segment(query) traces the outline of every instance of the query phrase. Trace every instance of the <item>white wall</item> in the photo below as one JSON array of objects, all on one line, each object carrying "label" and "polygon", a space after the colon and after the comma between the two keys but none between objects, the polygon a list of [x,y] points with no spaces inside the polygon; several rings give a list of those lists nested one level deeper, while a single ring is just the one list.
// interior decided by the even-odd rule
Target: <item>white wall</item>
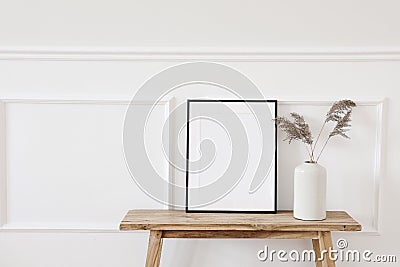
[{"label": "white wall", "polygon": [[135,47],[191,47],[208,46],[213,47],[270,48],[285,49],[302,48],[307,49],[324,48],[328,49],[353,46],[375,49],[379,46],[397,47],[400,43],[398,24],[399,20],[397,12],[400,4],[395,0],[376,1],[372,0],[355,0],[351,1],[341,0],[325,3],[315,0],[295,1],[269,1],[251,0],[246,2],[225,0],[215,1],[210,0],[202,1],[136,1],[116,0],[112,2],[106,1],[85,0],[63,1],[40,0],[32,1],[15,0],[3,2],[0,15],[0,31],[2,35],[2,46],[16,47],[33,46],[67,46],[110,47],[121,46],[130,48]]},{"label": "white wall", "polygon": [[[246,7],[239,3],[184,2],[146,3],[71,1],[38,1],[34,2],[8,1],[0,11],[0,99],[129,100],[144,81],[165,68],[183,62],[197,60],[217,61],[237,69],[248,76],[266,96],[284,100],[334,100],[347,97],[359,101],[379,101],[385,98],[383,133],[382,174],[377,181],[381,195],[377,201],[360,190],[351,198],[346,178],[355,187],[367,190],[374,184],[370,157],[360,160],[357,156],[343,163],[336,159],[340,151],[328,151],[323,164],[335,174],[338,165],[354,166],[354,176],[339,177],[330,190],[330,199],[334,200],[335,193],[357,204],[361,198],[377,208],[379,233],[335,234],[333,238],[346,237],[352,248],[370,249],[383,254],[400,254],[395,242],[400,236],[397,226],[400,220],[397,210],[400,168],[397,163],[399,124],[400,51],[398,1],[339,1],[323,5],[316,1],[297,3],[247,2]],[[146,232],[120,233],[116,230],[119,220],[129,208],[160,208],[164,207],[146,196],[132,181],[124,165],[121,139],[124,104],[105,102],[31,103],[5,102],[5,151],[7,169],[1,183],[0,207],[8,212],[0,217],[4,224],[0,232],[0,266],[143,266],[147,237]],[[308,241],[237,240],[166,240],[161,263],[167,266],[262,266],[255,253],[266,244],[278,249],[310,248]],[[287,158],[292,148],[280,142],[280,178],[279,198],[281,207],[290,207],[290,192],[291,171],[298,162]],[[375,231],[373,223],[363,216],[372,212],[373,207],[360,210],[355,206],[342,203]],[[313,118],[313,107],[284,106],[281,110],[286,113],[291,108],[302,109]],[[357,176],[367,163],[370,169],[365,178]],[[376,151],[369,148],[380,142],[368,142],[368,156]],[[158,114],[162,119],[163,111],[161,106]],[[353,263],[340,266],[357,266]],[[351,153],[361,153],[356,149]]]}]

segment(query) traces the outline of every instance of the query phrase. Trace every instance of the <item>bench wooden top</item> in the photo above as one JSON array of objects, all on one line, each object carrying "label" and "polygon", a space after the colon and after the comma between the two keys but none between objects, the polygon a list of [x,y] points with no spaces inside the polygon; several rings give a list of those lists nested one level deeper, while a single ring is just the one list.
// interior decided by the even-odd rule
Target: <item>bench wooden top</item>
[{"label": "bench wooden top", "polygon": [[344,211],[328,211],[326,220],[320,221],[305,221],[294,219],[292,211],[280,211],[276,214],[249,214],[227,213],[187,213],[181,210],[131,210],[125,216],[120,225],[120,230],[126,231],[133,230],[202,230],[225,231],[257,231],[261,230],[266,231],[360,231],[362,226]]}]

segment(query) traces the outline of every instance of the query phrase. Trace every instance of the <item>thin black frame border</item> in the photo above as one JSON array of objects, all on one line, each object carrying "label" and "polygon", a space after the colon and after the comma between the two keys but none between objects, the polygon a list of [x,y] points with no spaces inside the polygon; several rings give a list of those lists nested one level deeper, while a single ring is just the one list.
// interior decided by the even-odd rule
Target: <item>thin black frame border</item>
[{"label": "thin black frame border", "polygon": [[187,105],[186,131],[186,185],[185,189],[186,194],[185,199],[185,209],[186,213],[231,213],[254,214],[277,214],[277,186],[278,164],[277,155],[278,157],[277,144],[277,126],[275,122],[275,178],[275,186],[274,190],[275,195],[274,204],[274,210],[257,211],[243,210],[244,211],[238,210],[190,210],[188,206],[189,194],[189,190],[188,186],[189,178],[189,135],[190,107],[190,103],[195,102],[240,102],[244,103],[249,102],[274,103],[275,116],[277,116],[278,110],[278,101],[276,100],[265,99],[257,100],[242,100],[212,99],[187,99]]}]

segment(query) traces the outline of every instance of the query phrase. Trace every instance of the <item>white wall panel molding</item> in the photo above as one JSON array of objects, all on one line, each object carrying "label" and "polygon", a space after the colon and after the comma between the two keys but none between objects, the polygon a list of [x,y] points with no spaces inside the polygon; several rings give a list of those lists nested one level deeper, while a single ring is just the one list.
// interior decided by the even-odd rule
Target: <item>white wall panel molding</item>
[{"label": "white wall panel molding", "polygon": [[90,48],[34,47],[8,48],[6,47],[0,48],[0,60],[28,60],[61,61],[171,61],[199,61],[203,60],[207,61],[242,62],[328,62],[355,62],[396,61],[400,61],[400,47],[382,47],[368,48],[362,47],[325,49],[313,48],[305,49],[301,48],[283,49],[247,48],[189,48],[185,47],[179,48],[170,48],[166,47],[152,48],[121,48],[117,47],[111,48],[98,48],[94,47]]},{"label": "white wall panel molding", "polygon": [[0,228],[6,223],[7,213],[7,188],[6,165],[6,148],[5,150],[6,144],[6,128],[5,130],[6,124],[5,103],[2,101],[0,101]]},{"label": "white wall panel molding", "polygon": [[[136,189],[131,193],[126,191],[130,189],[116,190],[116,186],[120,188],[133,183],[128,177],[125,165],[119,163],[122,152],[119,135],[122,139],[122,125],[123,117],[127,107],[131,104],[130,100],[112,99],[0,99],[0,232],[35,232],[114,233],[118,232],[118,222],[127,208],[123,208],[119,214],[113,214],[114,219],[107,221],[107,214],[110,208],[96,206],[96,201],[91,200],[91,204],[86,205],[86,209],[89,213],[87,218],[82,214],[65,222],[48,215],[57,210],[58,205],[68,213],[70,209],[74,209],[79,201],[86,200],[81,189],[76,195],[70,183],[80,185],[80,181],[73,177],[60,176],[54,168],[49,172],[32,174],[29,170],[20,172],[16,169],[32,168],[30,164],[46,164],[51,168],[51,159],[40,148],[52,150],[48,138],[52,136],[43,131],[44,138],[29,137],[31,133],[27,132],[27,138],[36,143],[31,145],[38,157],[21,154],[19,140],[25,140],[24,127],[19,127],[30,120],[35,120],[28,127],[35,131],[37,127],[42,128],[51,129],[53,120],[66,120],[57,126],[70,127],[77,120],[78,125],[84,126],[81,133],[87,141],[87,134],[100,133],[106,138],[93,138],[92,144],[84,148],[82,152],[88,155],[96,155],[95,151],[91,152],[87,148],[100,146],[102,151],[106,154],[110,153],[110,157],[118,159],[110,160],[110,166],[98,163],[106,170],[110,168],[116,171],[115,176],[110,173],[107,187],[111,189],[110,194],[124,194],[124,198],[106,205],[117,205],[122,204],[128,207],[133,204],[148,201],[140,200],[134,198],[143,198]],[[35,215],[27,216],[23,215],[24,206],[23,191],[31,189],[24,189],[27,183],[33,183],[40,183],[32,188],[35,192],[35,205],[30,207],[39,211],[45,218],[41,218]],[[133,105],[156,105],[158,110],[156,113],[159,120],[167,117],[170,111],[170,98],[166,97],[156,103],[149,100],[137,101]],[[68,195],[75,195],[71,200],[71,205],[65,202],[65,198],[60,198],[51,205],[46,204],[54,194],[53,190],[65,189]],[[84,188],[91,188],[90,183],[96,188],[95,192],[102,194],[109,192],[102,189],[104,185],[96,185],[96,174],[87,181],[82,181]],[[79,135],[71,138],[61,130],[57,130],[56,139],[64,140],[66,144],[75,145],[73,140],[80,140]],[[171,173],[169,164],[161,164],[162,172],[167,175]],[[88,162],[90,167],[76,170],[78,176],[87,177],[80,174],[81,170],[87,173],[87,168],[93,168],[93,163]],[[88,209],[92,205],[97,211],[97,215],[93,217]],[[62,160],[72,156],[65,155],[52,154]],[[62,118],[53,117],[47,112],[55,112],[55,114],[62,115]],[[96,116],[100,116],[103,121],[97,122],[91,122]],[[153,203],[154,208],[167,208],[167,206]],[[91,219],[101,215],[106,221]],[[93,195],[88,198],[101,198],[103,195]],[[61,179],[59,185],[51,181],[55,179]],[[36,114],[32,117],[27,118],[27,112]],[[109,140],[107,144],[98,143],[100,140]],[[8,133],[14,138],[8,138],[8,144],[5,140]],[[8,173],[6,169],[9,162],[11,167]],[[89,127],[81,124],[89,121]],[[116,185],[113,186],[112,179],[116,179]],[[19,163],[23,163],[23,168],[18,168]],[[8,160],[9,152],[14,153]],[[79,117],[80,113],[83,117],[82,122]],[[37,123],[41,125],[30,128]],[[167,146],[167,154],[171,150]],[[164,192],[168,194],[168,187]],[[112,126],[110,131],[105,130]],[[85,133],[86,129],[91,133]],[[66,183],[66,179],[72,181]]]},{"label": "white wall panel molding", "polygon": [[[96,105],[127,105],[131,104],[131,100],[109,99],[32,99],[22,98],[20,99],[1,99],[0,101],[4,104],[10,103],[31,104],[83,104],[87,105],[91,104]],[[156,102],[148,100],[139,101],[135,101],[134,105],[167,105],[171,99],[167,98],[166,99],[160,100]],[[168,108],[170,107],[165,107]]]},{"label": "white wall panel molding", "polygon": [[[58,222],[44,221],[39,224],[36,224],[29,221],[18,220],[11,223],[7,221],[7,208],[10,208],[6,200],[12,195],[7,196],[7,180],[5,151],[6,137],[6,125],[5,120],[8,104],[14,108],[25,104],[32,105],[33,111],[36,105],[40,106],[48,104],[59,106],[74,104],[81,106],[94,105],[121,105],[125,106],[129,104],[130,100],[100,99],[96,100],[62,99],[3,99],[0,103],[0,141],[2,145],[0,145],[0,162],[1,166],[0,171],[0,217],[2,225],[0,231],[11,231],[44,232],[48,231],[55,232],[80,232],[84,233],[89,232],[118,232],[116,224],[105,223],[99,222],[95,224],[89,224],[86,222],[69,223],[65,224]],[[367,195],[360,195],[361,198],[367,197],[372,205],[367,207],[360,214],[365,226],[364,230],[370,234],[379,234],[380,227],[379,220],[380,191],[384,172],[383,158],[384,154],[385,136],[385,100],[363,99],[365,100],[356,101],[362,112],[366,112],[370,117],[375,116],[372,123],[369,142],[367,145],[371,146],[371,154],[368,159],[368,164],[372,163],[371,169],[364,181],[366,188],[370,189],[371,194]],[[318,109],[324,110],[333,102],[325,100],[311,100],[282,99],[279,103],[278,114],[287,116],[286,111],[295,110],[301,113],[303,108],[305,112]],[[173,106],[170,99],[161,101],[156,104],[161,106],[167,115]],[[297,158],[285,160],[285,166],[290,169],[297,159]],[[290,182],[291,178],[291,170],[286,174],[289,178],[289,181],[279,180],[279,185],[284,186],[286,182]],[[293,148],[280,144],[280,152]],[[144,101],[136,104],[143,105],[153,104],[149,101]],[[171,180],[173,178],[173,173],[172,169],[167,169]],[[342,203],[335,203],[343,209],[348,208]],[[174,196],[174,192],[168,192],[172,202]],[[290,203],[290,198],[286,198],[286,204]],[[331,160],[335,155],[327,157]],[[339,181],[335,186],[341,186]],[[282,207],[285,203],[278,203]],[[350,211],[356,207],[349,207]],[[347,144],[353,144],[352,140]],[[357,145],[352,149],[358,149]],[[286,175],[283,172],[279,175]],[[285,206],[282,208],[287,208],[290,206]],[[327,156],[330,152],[331,151],[327,151]],[[353,122],[356,125],[358,121]],[[354,177],[356,180],[360,177]],[[355,137],[354,141],[358,141]],[[306,116],[310,114],[305,113]],[[290,193],[290,191],[284,193]]]},{"label": "white wall panel molding", "polygon": [[13,225],[9,227],[7,226],[0,228],[0,233],[42,233],[40,234],[49,233],[57,233],[55,234],[64,233],[68,233],[91,234],[102,233],[109,234],[116,234],[114,233],[123,234],[131,234],[141,236],[145,235],[148,236],[150,232],[141,230],[133,231],[122,231],[115,229],[111,227],[101,228],[95,228],[85,227],[87,228],[80,227],[75,229],[73,228],[66,228],[60,227],[58,228],[50,225],[46,227],[37,227],[39,228],[31,227],[18,227]]},{"label": "white wall panel molding", "polygon": [[[360,100],[354,99],[357,104],[358,108],[364,110],[362,116],[368,116],[367,113],[371,115],[371,127],[366,135],[370,135],[370,142],[363,145],[370,147],[372,152],[371,156],[371,160],[368,164],[371,169],[366,178],[363,182],[366,187],[371,187],[370,194],[360,195],[355,197],[363,197],[366,201],[370,201],[371,204],[366,212],[370,215],[367,216],[361,215],[359,220],[363,225],[363,232],[370,235],[380,235],[380,219],[379,215],[381,194],[381,185],[385,173],[384,164],[385,160],[383,151],[385,150],[386,124],[386,99],[377,100],[369,99]],[[289,100],[279,101],[278,110],[279,115],[289,115],[281,112],[287,110],[296,111],[303,106],[306,110],[309,107],[322,108],[327,108],[334,102],[325,100],[314,100],[308,101],[288,99]],[[353,215],[353,211],[354,207],[348,209],[343,205],[339,207],[348,211]],[[363,147],[358,147],[359,153],[365,153]],[[358,120],[352,123],[357,127]],[[325,155],[329,154],[329,151],[324,151]],[[342,164],[339,159],[336,164]],[[336,177],[330,177],[327,179],[336,179]],[[328,163],[333,163],[331,158]],[[340,187],[334,189],[340,191]],[[350,139],[349,144],[354,141]],[[288,149],[285,144],[284,149]],[[312,114],[306,114],[312,117]],[[354,133],[357,135],[361,133]],[[328,174],[330,169],[328,168]]]}]

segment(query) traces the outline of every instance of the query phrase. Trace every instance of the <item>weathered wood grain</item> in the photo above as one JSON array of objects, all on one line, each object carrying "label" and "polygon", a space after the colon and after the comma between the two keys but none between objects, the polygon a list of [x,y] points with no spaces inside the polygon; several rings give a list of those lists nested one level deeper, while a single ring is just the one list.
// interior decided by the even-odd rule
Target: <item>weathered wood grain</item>
[{"label": "weathered wood grain", "polygon": [[[315,261],[316,259],[316,267],[322,267],[322,261],[319,260],[319,256],[321,255],[321,250],[319,238],[317,239],[312,239],[313,250],[314,250],[316,256]],[[317,235],[318,237],[318,234]]]},{"label": "weathered wood grain", "polygon": [[311,239],[318,238],[318,232],[314,231],[309,231],[305,232],[301,231],[237,231],[233,230],[227,231],[200,230],[185,230],[181,231],[179,230],[164,230],[162,236],[164,238],[224,238],[255,238],[262,239],[266,238],[273,239]]},{"label": "weathered wood grain", "polygon": [[[321,249],[321,250],[325,250],[329,252],[329,251],[333,250],[332,238],[331,237],[331,232],[319,232],[319,241]],[[324,260],[324,267],[326,266],[329,267],[334,267],[336,266],[335,261],[332,260],[329,256],[329,254],[326,254]]]},{"label": "weathered wood grain", "polygon": [[[328,250],[333,247],[331,236],[331,231],[360,231],[362,226],[344,211],[328,211],[326,220],[320,221],[303,221],[295,219],[291,211],[281,211],[276,214],[248,214],[226,213],[186,213],[185,211],[169,210],[132,210],[127,213],[120,225],[120,229],[124,231],[135,230],[150,230],[146,267],[159,266],[160,262],[162,245],[163,238],[269,238],[302,239],[311,239],[315,253],[318,258],[323,250]],[[317,267],[335,267],[335,263],[326,254],[323,262],[319,261],[315,263]]]},{"label": "weathered wood grain", "polygon": [[225,213],[188,213],[179,210],[132,210],[127,213],[120,225],[120,230],[124,231],[135,230],[199,230],[228,231],[232,230],[239,231],[319,231],[323,232],[332,231],[360,231],[362,226],[344,211],[328,211],[326,220],[320,221],[303,221],[293,218],[292,211],[280,211],[276,214],[247,214]]},{"label": "weathered wood grain", "polygon": [[162,231],[150,231],[150,235],[149,238],[147,255],[146,260],[146,267],[158,267],[160,264],[162,245],[162,241],[163,243],[162,236]]}]

